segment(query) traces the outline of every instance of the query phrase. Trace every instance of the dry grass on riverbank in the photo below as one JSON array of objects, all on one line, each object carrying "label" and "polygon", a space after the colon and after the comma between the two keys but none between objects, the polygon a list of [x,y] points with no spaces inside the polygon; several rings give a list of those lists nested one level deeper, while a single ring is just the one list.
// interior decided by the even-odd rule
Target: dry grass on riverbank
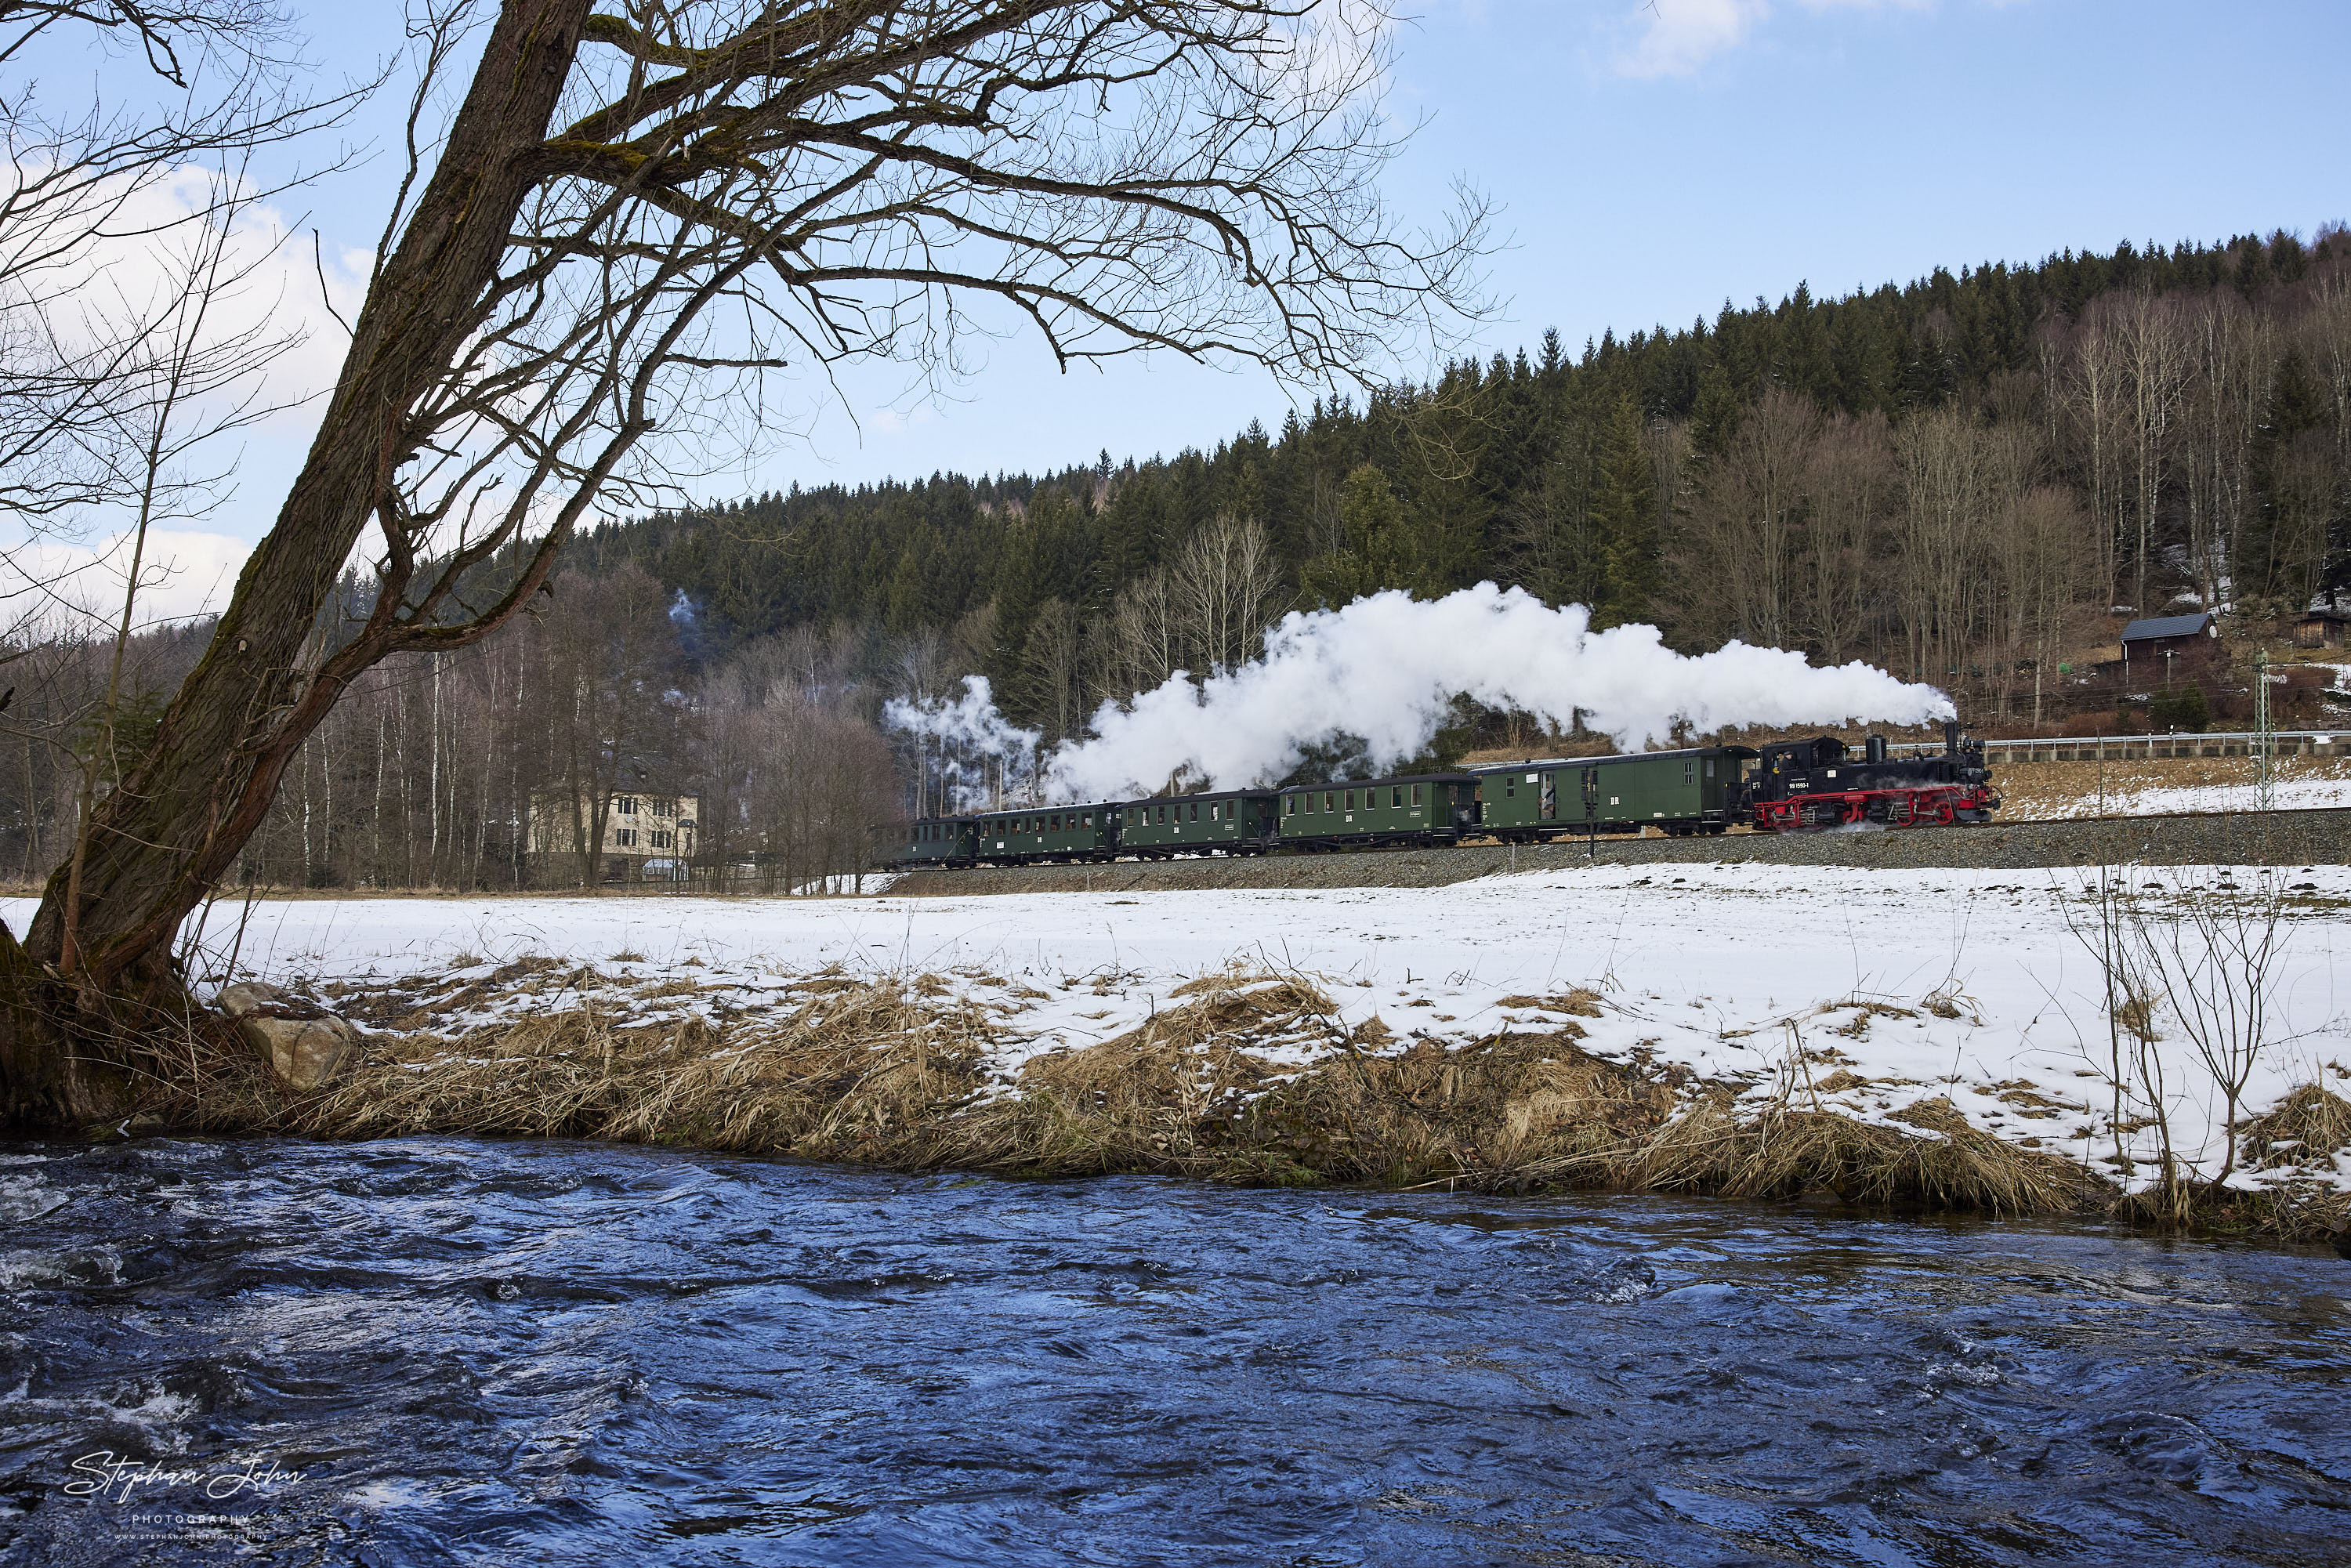
[{"label": "dry grass on riverbank", "polygon": [[342,1138],[451,1133],[598,1138],[922,1168],[948,1167],[1050,1176],[1145,1171],[1254,1185],[1338,1182],[1504,1192],[1601,1187],[1771,1198],[1829,1192],[1853,1200],[2022,1215],[2078,1207],[2090,1191],[2076,1167],[1971,1128],[1938,1101],[1907,1112],[1917,1134],[1776,1100],[1758,1107],[1725,1085],[1604,1061],[1581,1049],[1575,1015],[1597,1010],[1589,992],[1549,999],[1561,1028],[1499,1033],[1452,1050],[1424,1040],[1399,1053],[1377,1023],[1344,1031],[1328,998],[1299,977],[1230,972],[1196,981],[1140,1028],[1091,1047],[1033,1057],[1012,1082],[991,1078],[984,1066],[998,1024],[987,1009],[956,1002],[938,980],[810,976],[755,1019],[633,1024],[625,1007],[586,1005],[448,1038],[424,1033],[375,1037],[367,1066],[328,1092],[293,1096],[224,1058],[205,1095],[167,1109],[170,1121],[204,1129]]},{"label": "dry grass on riverbank", "polygon": [[[1233,970],[1190,982],[1143,1025],[1094,1046],[1033,1056],[1009,1079],[989,1070],[1003,1025],[993,1009],[959,999],[943,980],[820,973],[791,982],[773,1006],[716,1022],[700,1015],[646,1024],[643,1003],[564,979],[579,1005],[452,1035],[421,1031],[371,1036],[369,1061],[342,1083],[313,1095],[287,1094],[233,1051],[203,1051],[206,1092],[162,1107],[166,1122],[195,1130],[346,1138],[443,1134],[580,1137],[862,1163],[899,1169],[955,1168],[1045,1177],[1147,1172],[1249,1185],[1337,1183],[1510,1193],[1573,1189],[1677,1192],[1755,1199],[1834,1195],[1848,1202],[2012,1215],[2107,1209],[2117,1194],[2077,1165],[1970,1126],[1945,1099],[1923,1098],[1893,1114],[1899,1126],[1838,1114],[1799,1090],[1761,1100],[1675,1067],[1607,1061],[1578,1045],[1600,1002],[1589,991],[1509,1003],[1553,1014],[1558,1028],[1504,1030],[1460,1046],[1422,1040],[1403,1050],[1378,1021],[1345,1030],[1329,998],[1304,977]],[[2351,1146],[2351,1103],[2309,1087],[2248,1131],[2272,1165],[2298,1165]],[[2309,1191],[2210,1205],[2200,1218],[2235,1230],[2315,1240],[2342,1211],[2343,1198]]]}]

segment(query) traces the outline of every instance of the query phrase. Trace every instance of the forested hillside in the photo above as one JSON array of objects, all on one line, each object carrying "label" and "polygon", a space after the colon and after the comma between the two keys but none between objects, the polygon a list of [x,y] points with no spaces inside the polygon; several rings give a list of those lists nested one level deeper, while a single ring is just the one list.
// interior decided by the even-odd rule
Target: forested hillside
[{"label": "forested hillside", "polygon": [[[276,883],[457,886],[571,880],[586,869],[527,862],[529,803],[587,812],[616,787],[700,796],[706,853],[768,864],[784,883],[861,864],[876,824],[905,810],[919,769],[876,728],[886,698],[945,693],[965,674],[987,674],[1011,716],[1060,737],[1103,701],[1247,657],[1280,613],[1389,587],[1432,596],[1486,578],[1593,608],[1601,623],[1650,619],[1689,652],[1740,638],[1937,682],[1982,729],[2144,723],[2129,692],[2081,680],[2126,614],[2210,605],[2243,638],[2351,581],[2351,238],[2340,230],[1981,267],[1825,301],[1808,293],[1572,350],[1556,338],[1359,404],[1340,400],[1172,457],[1112,457],[1059,473],[798,490],[606,528],[578,541],[550,604],[469,653],[395,660],[370,673],[307,745],[245,870]],[[112,766],[89,720],[105,664],[96,644],[50,643],[16,652],[9,860],[34,877],[68,839],[85,766],[102,792]],[[183,632],[141,640],[116,750],[132,754],[203,638]]]},{"label": "forested hillside", "polygon": [[1517,356],[1450,365],[1435,382],[1357,404],[1322,402],[1271,434],[1254,424],[1209,450],[1029,476],[796,491],[604,530],[581,545],[582,564],[636,559],[690,599],[712,656],[794,625],[841,626],[914,654],[920,676],[984,670],[1017,716],[1058,735],[1098,702],[1233,652],[1230,610],[1336,601],[1377,586],[1433,594],[1488,577],[1618,620],[1654,620],[1686,651],[1739,637],[1840,661],[1859,656],[1949,686],[1979,722],[2025,720],[2063,703],[2053,665],[2112,640],[2114,613],[2207,606],[2270,618],[2346,584],[2346,479],[2351,461],[2351,240],[2332,227],[2306,245],[2292,235],[1974,267],[1826,301],[1808,293],[1571,350],[1553,334]]}]

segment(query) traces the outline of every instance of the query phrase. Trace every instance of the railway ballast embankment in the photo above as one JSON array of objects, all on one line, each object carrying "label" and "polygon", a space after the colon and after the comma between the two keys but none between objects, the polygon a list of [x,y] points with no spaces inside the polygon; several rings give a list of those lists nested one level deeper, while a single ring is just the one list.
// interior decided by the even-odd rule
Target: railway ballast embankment
[{"label": "railway ballast embankment", "polygon": [[901,875],[889,888],[893,896],[1063,892],[1132,892],[1238,889],[1437,886],[1515,872],[1556,870],[1586,863],[1735,862],[1847,867],[1858,871],[1931,868],[2026,870],[2101,864],[2283,866],[2351,864],[2351,809],[2330,809],[1991,823],[1952,828],[1798,834],[1733,833],[1704,839],[1620,838],[1516,847],[1487,844],[1259,857],[1207,857],[1103,864],[929,871]]}]

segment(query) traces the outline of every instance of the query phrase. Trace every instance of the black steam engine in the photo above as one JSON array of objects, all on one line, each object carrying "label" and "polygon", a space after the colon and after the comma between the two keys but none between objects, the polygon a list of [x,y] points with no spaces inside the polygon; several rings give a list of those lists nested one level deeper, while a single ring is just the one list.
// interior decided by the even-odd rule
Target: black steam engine
[{"label": "black steam engine", "polygon": [[1945,726],[1945,749],[1940,753],[1892,758],[1883,737],[1871,736],[1858,757],[1845,743],[1830,737],[1764,746],[1744,798],[1756,830],[1802,831],[1865,823],[1895,828],[1984,821],[2001,802],[1991,783],[1980,741],[1962,741],[1956,721]]}]

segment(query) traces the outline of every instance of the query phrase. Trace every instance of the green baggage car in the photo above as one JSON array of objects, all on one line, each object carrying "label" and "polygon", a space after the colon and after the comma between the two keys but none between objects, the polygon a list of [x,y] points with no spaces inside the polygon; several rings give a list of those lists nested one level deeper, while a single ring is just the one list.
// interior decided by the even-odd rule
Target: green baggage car
[{"label": "green baggage car", "polygon": [[1263,854],[1273,840],[1277,797],[1272,790],[1230,791],[1129,801],[1119,811],[1119,852],[1144,860],[1169,858],[1179,853]]},{"label": "green baggage car", "polygon": [[1451,842],[1479,831],[1479,780],[1473,773],[1462,772],[1321,784],[1281,790],[1276,845],[1302,850],[1329,850],[1392,843]]},{"label": "green baggage car", "polygon": [[1483,831],[1505,841],[1531,841],[1596,832],[1622,834],[1654,825],[1672,836],[1723,832],[1738,816],[1738,791],[1759,753],[1750,747],[1719,747],[1592,758],[1552,759],[1477,768],[1482,786]]},{"label": "green baggage car", "polygon": [[999,864],[1112,861],[1118,852],[1117,804],[1099,803],[1033,807],[982,814],[975,818],[977,860]]}]

